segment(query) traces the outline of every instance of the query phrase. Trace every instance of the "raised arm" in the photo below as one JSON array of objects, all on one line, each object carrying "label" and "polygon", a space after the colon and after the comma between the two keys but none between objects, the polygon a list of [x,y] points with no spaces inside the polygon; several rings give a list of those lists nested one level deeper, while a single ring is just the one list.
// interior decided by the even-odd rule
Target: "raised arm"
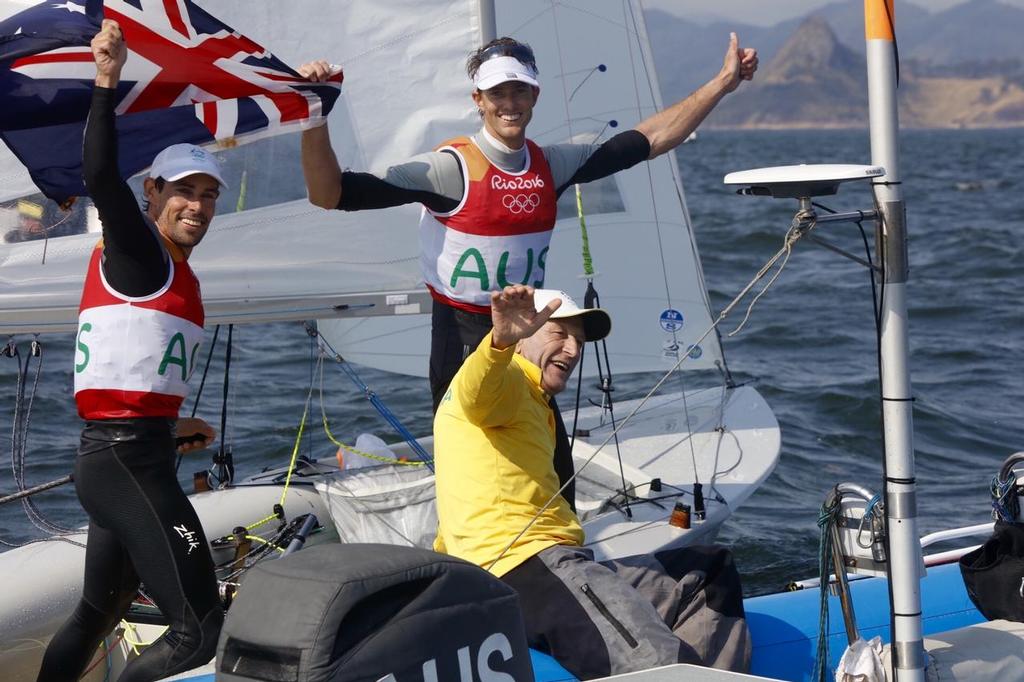
[{"label": "raised arm", "polygon": [[722,68],[716,76],[686,98],[640,122],[634,129],[644,134],[650,143],[650,160],[676,147],[692,133],[725,95],[735,90],[743,80],[751,80],[759,64],[756,50],[749,48],[739,48],[737,34],[731,33]]},{"label": "raised arm", "polygon": [[[450,153],[430,152],[416,156],[401,164],[391,166],[381,175],[364,172],[342,171],[331,144],[327,124],[303,131],[301,145],[301,157],[309,201],[320,208],[350,211],[385,208],[412,203],[421,203],[433,211],[443,213],[456,209],[461,199],[465,183],[459,163]],[[301,75],[313,82],[323,82],[330,76],[332,67],[324,59],[301,65],[298,70]]]},{"label": "raised arm", "polygon": [[165,259],[165,252],[154,230],[145,220],[132,191],[120,174],[115,120],[116,88],[128,53],[118,23],[104,19],[100,32],[93,39],[91,45],[97,70],[94,90],[83,143],[83,180],[96,207],[103,228],[104,252],[103,269],[109,283],[120,293],[131,296],[144,296],[156,291],[166,282],[169,265]]},{"label": "raised arm", "polygon": [[[338,207],[342,196],[342,171],[332,147],[326,120],[322,125],[302,131],[301,155],[304,177],[310,202],[321,208],[332,209]],[[331,74],[331,65],[322,59],[299,66],[298,73],[312,82],[325,82]]]}]

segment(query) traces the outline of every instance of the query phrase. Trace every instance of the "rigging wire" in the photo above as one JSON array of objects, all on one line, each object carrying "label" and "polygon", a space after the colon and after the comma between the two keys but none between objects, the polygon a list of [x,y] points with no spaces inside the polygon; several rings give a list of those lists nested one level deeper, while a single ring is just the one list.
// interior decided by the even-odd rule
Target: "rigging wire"
[{"label": "rigging wire", "polygon": [[[218,337],[221,326],[218,324],[215,328],[200,382],[193,404],[191,411],[190,416],[194,418],[196,414],[202,395],[206,380],[211,364],[213,354],[216,347]],[[175,472],[178,472],[184,454],[179,452],[177,458],[175,466]]]},{"label": "rigging wire", "polygon": [[346,360],[337,352],[326,338],[315,328],[307,324],[305,326],[307,333],[316,338],[319,344],[325,347],[335,361],[335,366],[349,377],[390,426],[403,438],[420,459],[433,471],[433,459],[422,446],[380,398],[359,376]]},{"label": "rigging wire", "polygon": [[[764,286],[751,301],[747,308],[744,318],[737,327],[726,335],[732,337],[741,331],[747,322],[755,306],[783,272],[792,254],[792,248],[796,241],[814,227],[813,212],[801,210],[794,218],[791,225],[784,238],[784,244],[780,253],[766,263],[758,273],[758,278],[764,275],[773,267],[780,257],[784,254],[781,265]],[[810,215],[811,221],[809,225],[805,221]]]},{"label": "rigging wire", "polygon": [[346,451],[360,456],[369,460],[396,465],[421,466],[425,464],[423,460],[415,461],[378,455],[360,450],[341,441],[334,436],[330,429],[326,413],[323,384],[323,355],[321,354],[321,360],[318,364],[319,386],[319,398],[323,428],[328,440],[336,446]]},{"label": "rigging wire", "polygon": [[[602,409],[608,412],[613,432],[617,462],[618,462],[624,502],[624,514],[631,519],[633,515],[629,503],[628,487],[625,477],[620,445],[617,434],[616,421],[614,411],[614,401],[612,397],[613,383],[607,346],[605,339],[595,342],[596,351],[595,356],[597,366],[599,382],[599,388],[602,392]],[[584,301],[585,308],[591,308],[600,307],[600,300],[592,279],[589,279]],[[604,363],[607,367],[607,377],[602,366],[602,353],[604,357]],[[582,222],[582,205],[580,201],[579,208]]]},{"label": "rigging wire", "polygon": [[[661,223],[659,218],[657,204],[654,193],[654,178],[650,163],[644,163],[648,179],[649,198],[661,262],[665,291],[666,300],[669,308],[673,308],[668,276],[668,269],[665,260],[664,248],[661,233]],[[632,12],[628,11],[627,3],[623,3],[624,23],[628,34],[632,33],[636,37],[637,47],[643,57],[644,52],[637,20]],[[629,55],[634,85],[637,81],[637,70],[632,50],[627,41],[627,51]],[[645,66],[644,72],[653,102],[657,102],[656,89],[651,81],[649,73]],[[638,89],[634,86],[634,90],[638,120],[642,120],[642,108]],[[628,29],[632,20],[632,32]],[[668,158],[672,158],[673,154],[669,153]]]},{"label": "rigging wire", "polygon": [[[43,346],[38,340],[32,339],[28,357],[22,357],[16,344],[12,339],[0,354],[15,359],[17,366],[11,441],[12,452],[11,463],[17,490],[23,492],[27,490],[25,478],[25,468],[29,428],[34,400],[37,393],[43,362]],[[57,540],[80,546],[85,546],[64,536],[81,533],[78,529],[65,528],[47,519],[38,508],[29,495],[21,498],[22,507],[31,523],[39,530],[45,533],[49,536],[21,543],[12,543],[0,538],[0,544],[9,547],[17,547],[42,541]],[[29,382],[29,373],[33,358],[36,358],[36,367],[26,405],[26,392]]]},{"label": "rigging wire", "polygon": [[217,480],[219,488],[230,485],[234,477],[234,469],[232,452],[227,443],[227,420],[230,386],[230,374],[233,345],[233,324],[229,324],[226,342],[224,377],[222,391],[222,401],[220,425],[220,442],[218,450],[213,459],[213,463],[216,470],[209,473]]}]

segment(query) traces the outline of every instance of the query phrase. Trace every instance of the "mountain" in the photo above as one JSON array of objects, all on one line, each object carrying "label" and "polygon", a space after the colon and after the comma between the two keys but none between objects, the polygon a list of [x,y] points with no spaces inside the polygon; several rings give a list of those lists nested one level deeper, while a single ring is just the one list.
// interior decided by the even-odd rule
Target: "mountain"
[{"label": "mountain", "polygon": [[787,37],[770,28],[716,22],[704,25],[660,10],[647,10],[645,14],[647,31],[654,57],[663,96],[666,103],[681,99],[711,78],[719,71],[729,40],[729,31],[736,31],[743,46],[756,46],[761,54],[766,50],[774,52]]},{"label": "mountain", "polygon": [[728,98],[709,118],[708,125],[732,127],[860,127],[867,120],[867,92],[864,59],[838,41],[828,22],[820,16],[813,16],[803,22],[769,62],[760,69],[757,77]]},{"label": "mountain", "polygon": [[[937,65],[954,65],[962,62],[999,60],[1018,54],[1021,32],[1024,27],[1024,8],[996,0],[971,0],[942,11],[929,11],[916,4],[898,2],[896,11],[897,37],[902,57]],[[839,41],[859,53],[864,53],[863,3],[839,0],[812,12],[826,19],[835,31]],[[805,17],[780,22],[767,29],[756,29],[780,35],[756,36],[766,40],[756,45],[768,60],[774,56],[773,46],[780,46],[802,21]],[[729,27],[735,23],[722,19],[714,19],[713,10],[703,10],[699,20],[693,20],[689,13],[672,16],[709,28]]]},{"label": "mountain", "polygon": [[[710,127],[864,127],[867,120],[866,72],[861,3],[841,2],[829,5],[805,19],[783,22],[770,28],[714,23],[702,26],[662,11],[648,10],[647,25],[666,103],[683,98],[719,71],[730,29],[739,33],[742,45],[758,47],[762,65],[755,79],[722,102],[705,124]],[[907,127],[987,127],[1024,126],[1024,63],[1015,50],[1006,48],[1009,37],[1024,28],[1024,10],[993,0],[976,0],[933,14],[914,5],[902,4],[899,8],[897,36],[901,65],[900,110],[902,124]]]}]

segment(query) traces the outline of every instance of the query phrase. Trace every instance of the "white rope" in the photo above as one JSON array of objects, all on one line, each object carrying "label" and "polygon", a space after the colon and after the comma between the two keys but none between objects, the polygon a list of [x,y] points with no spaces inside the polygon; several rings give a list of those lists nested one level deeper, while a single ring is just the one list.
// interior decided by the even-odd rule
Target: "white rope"
[{"label": "white rope", "polygon": [[731,337],[740,332],[748,320],[754,307],[760,299],[776,281],[786,266],[792,253],[792,245],[816,224],[813,220],[807,227],[803,227],[802,212],[795,217],[792,225],[785,235],[783,248],[760,270],[754,281],[765,275],[784,253],[784,259],[776,272],[751,302],[742,321],[733,331],[729,332],[726,336]]}]

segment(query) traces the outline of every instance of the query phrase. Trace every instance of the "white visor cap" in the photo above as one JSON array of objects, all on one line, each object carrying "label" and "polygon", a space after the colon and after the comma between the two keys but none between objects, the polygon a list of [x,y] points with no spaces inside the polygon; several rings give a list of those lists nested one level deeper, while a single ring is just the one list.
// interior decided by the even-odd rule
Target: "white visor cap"
[{"label": "white visor cap", "polygon": [[480,90],[487,90],[507,81],[519,81],[538,87],[537,72],[531,67],[510,56],[501,56],[486,61],[481,64],[474,79],[474,86]]},{"label": "white visor cap", "polygon": [[149,172],[149,178],[163,178],[168,181],[177,181],[190,175],[202,173],[211,176],[224,188],[228,187],[222,176],[221,166],[217,159],[211,154],[198,146],[186,143],[180,143],[165,148],[154,159]]},{"label": "white visor cap", "polygon": [[554,311],[550,319],[561,319],[575,317],[580,317],[583,323],[585,340],[589,342],[603,339],[611,332],[611,318],[607,311],[601,308],[580,308],[574,300],[564,291],[549,289],[536,289],[534,295],[534,308],[539,312],[552,300],[558,299],[562,302],[558,309]]}]

